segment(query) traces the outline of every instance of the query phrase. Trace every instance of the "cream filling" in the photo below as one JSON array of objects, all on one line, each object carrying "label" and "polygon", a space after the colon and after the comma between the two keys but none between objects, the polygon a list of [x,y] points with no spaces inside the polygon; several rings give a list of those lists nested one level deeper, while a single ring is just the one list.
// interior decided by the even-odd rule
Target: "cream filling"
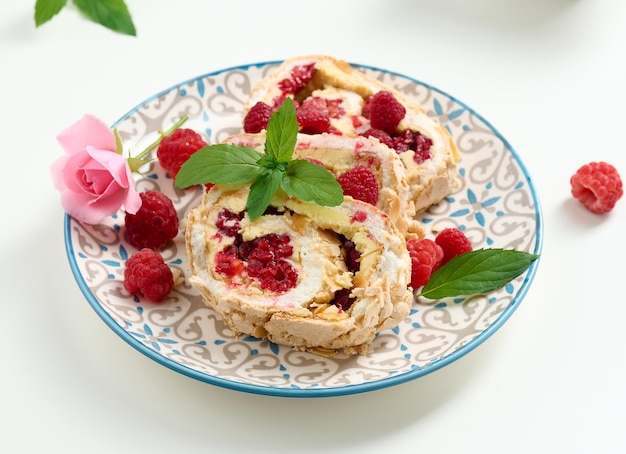
[{"label": "cream filling", "polygon": [[[299,275],[298,285],[282,294],[272,294],[262,289],[254,280],[237,277],[231,279],[215,271],[215,255],[234,241],[232,237],[221,237],[215,224],[219,212],[224,206],[234,212],[242,204],[241,191],[235,191],[232,197],[217,190],[210,190],[205,197],[204,206],[208,212],[202,216],[204,222],[192,222],[189,226],[188,240],[191,246],[194,274],[190,279],[193,284],[208,289],[217,300],[232,299],[234,294],[241,301],[251,305],[275,306],[300,312],[298,308],[306,309],[312,304],[326,304],[332,300],[336,291],[342,288],[367,287],[373,277],[387,273],[402,281],[400,285],[409,285],[406,278],[407,254],[401,237],[388,230],[388,226],[380,216],[375,216],[367,209],[363,211],[366,215],[362,222],[354,220],[359,208],[366,208],[368,204],[353,201],[354,205],[343,204],[338,207],[324,207],[292,199],[282,201],[295,214],[273,215],[263,216],[251,223],[246,215],[241,222],[241,235],[247,241],[271,233],[288,234],[294,253],[287,260],[295,267]],[[353,240],[362,255],[360,270],[354,274],[347,270],[338,238],[328,231],[337,232]]]},{"label": "cream filling", "polygon": [[301,215],[296,214],[275,215],[263,216],[251,223],[246,215],[240,223],[242,237],[245,242],[272,233],[289,235],[293,255],[285,260],[292,264],[299,276],[297,286],[281,294],[273,294],[262,289],[256,280],[248,278],[245,274],[231,278],[220,274],[215,269],[215,256],[235,240],[231,237],[221,237],[221,241],[217,240],[220,236],[215,225],[217,214],[224,207],[233,210],[233,205],[239,205],[236,198],[223,197],[208,207],[207,225],[195,224],[191,226],[190,239],[193,251],[206,251],[206,256],[200,260],[207,264],[196,269],[195,283],[205,287],[214,294],[216,299],[231,298],[234,291],[239,299],[249,304],[278,306],[285,308],[307,307],[312,303],[323,304],[331,301],[336,291],[342,288],[351,288],[353,273],[347,270],[341,251],[341,245],[336,237],[310,223],[304,222]]},{"label": "cream filling", "polygon": [[[418,222],[413,220],[416,210],[411,195],[409,185],[405,176],[405,169],[400,157],[393,151],[376,139],[357,136],[347,136],[332,134],[319,134],[313,135],[299,134],[294,153],[294,159],[314,159],[323,163],[325,167],[337,177],[361,164],[373,170],[379,184],[379,196],[377,206],[390,217],[405,237],[423,236],[423,232]],[[257,134],[243,134],[230,137],[225,142],[251,147],[263,152],[265,137],[264,133]]]}]

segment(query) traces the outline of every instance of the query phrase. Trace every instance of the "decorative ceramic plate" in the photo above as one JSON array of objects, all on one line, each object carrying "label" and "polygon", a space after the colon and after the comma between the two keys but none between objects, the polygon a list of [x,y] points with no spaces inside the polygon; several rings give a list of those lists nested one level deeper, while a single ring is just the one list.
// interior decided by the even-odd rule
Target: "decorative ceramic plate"
[{"label": "decorative ceramic plate", "polygon": [[[198,380],[238,391],[286,397],[317,397],[353,394],[385,388],[424,376],[462,357],[491,336],[516,310],[530,287],[538,265],[537,261],[522,275],[499,290],[488,295],[428,304],[415,302],[409,315],[397,328],[380,333],[375,340],[368,355],[342,359],[321,357],[250,337],[234,337],[213,311],[203,304],[197,292],[187,283],[176,288],[165,302],[154,304],[130,296],[123,288],[124,261],[135,251],[123,238],[124,217],[121,211],[98,226],[83,225],[69,216],[65,217],[65,242],[70,265],[80,288],[90,304],[107,325],[131,346],[164,366]],[[464,185],[454,194],[419,216],[426,229],[453,226],[463,229],[476,247],[512,248],[539,254],[542,242],[542,226],[539,202],[530,177],[516,152],[494,128],[469,107],[438,89],[402,75],[371,67],[355,65],[361,70],[381,80],[426,107],[430,115],[447,128],[455,139],[461,155],[460,170]],[[126,114],[115,124],[126,146],[137,154],[185,113],[190,117],[185,126],[200,132],[209,143],[217,143],[241,130],[242,108],[253,86],[281,62],[268,62],[235,67],[207,74],[182,83],[155,95]],[[138,190],[158,189],[173,198],[181,220],[181,229],[177,238],[162,254],[169,265],[187,275],[184,232],[186,212],[200,202],[201,190],[178,190],[155,160],[137,181]]]}]

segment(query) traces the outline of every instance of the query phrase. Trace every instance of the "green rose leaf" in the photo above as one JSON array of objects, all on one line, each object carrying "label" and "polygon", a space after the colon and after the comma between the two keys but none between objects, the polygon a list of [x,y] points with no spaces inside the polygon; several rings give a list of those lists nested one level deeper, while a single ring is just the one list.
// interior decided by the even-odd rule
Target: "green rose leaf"
[{"label": "green rose leaf", "polygon": [[333,175],[324,168],[318,165],[305,160],[294,160],[289,162],[285,176],[281,182],[281,188],[288,194],[301,200],[315,203],[326,206],[337,206],[343,202],[343,190]]},{"label": "green rose leaf", "polygon": [[92,21],[104,26],[114,31],[132,36],[136,36],[136,30],[130,14],[124,0],[73,0],[76,7]]},{"label": "green rose leaf", "polygon": [[194,153],[181,167],[177,174],[175,183],[176,187],[183,188],[199,184],[209,183],[220,184],[239,184],[253,181],[259,174],[261,167],[258,162],[263,155],[252,148],[228,144],[218,144],[202,148]]},{"label": "green rose leaf", "polygon": [[481,249],[465,253],[455,257],[436,271],[418,295],[430,299],[439,299],[448,297],[465,296],[488,293],[501,287],[524,272],[539,256],[537,255],[515,250],[495,249]]}]

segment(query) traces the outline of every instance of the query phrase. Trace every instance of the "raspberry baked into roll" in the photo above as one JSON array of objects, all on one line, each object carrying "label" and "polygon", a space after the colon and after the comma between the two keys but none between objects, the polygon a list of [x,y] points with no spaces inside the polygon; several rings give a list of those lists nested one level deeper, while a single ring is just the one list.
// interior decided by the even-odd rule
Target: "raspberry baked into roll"
[{"label": "raspberry baked into roll", "polygon": [[[344,187],[344,194],[350,195],[354,198],[370,203],[377,207],[388,215],[405,238],[420,238],[424,236],[421,226],[414,218],[416,212],[414,202],[410,197],[409,186],[406,179],[403,164],[398,155],[375,138],[356,136],[345,136],[326,133],[312,135],[298,134],[294,152],[294,158],[308,160],[324,167],[332,173]],[[240,134],[226,139],[225,143],[249,147],[263,153],[266,137],[264,132],[253,134]]]},{"label": "raspberry baked into roll", "polygon": [[341,205],[328,207],[298,200],[278,192],[263,215],[251,222],[245,209],[249,188],[242,186],[214,185],[204,196],[201,204],[189,213],[186,231],[186,242],[190,265],[190,283],[201,292],[204,303],[215,310],[235,334],[247,334],[324,356],[366,354],[376,333],[394,327],[408,315],[413,296],[410,287],[410,259],[403,236],[388,216],[374,206],[347,196]]},{"label": "raspberry baked into roll", "polygon": [[447,130],[428,116],[424,108],[416,102],[409,101],[398,91],[354,68],[346,62],[326,55],[312,55],[292,58],[285,61],[275,70],[262,79],[253,89],[244,109],[244,132],[258,133],[264,128],[271,113],[280,106],[286,97],[291,97],[298,105],[297,114],[301,132],[308,134],[332,133],[351,136],[358,135],[376,138],[394,150],[402,160],[415,209],[419,212],[440,201],[459,187],[457,167],[459,156],[456,146]]}]

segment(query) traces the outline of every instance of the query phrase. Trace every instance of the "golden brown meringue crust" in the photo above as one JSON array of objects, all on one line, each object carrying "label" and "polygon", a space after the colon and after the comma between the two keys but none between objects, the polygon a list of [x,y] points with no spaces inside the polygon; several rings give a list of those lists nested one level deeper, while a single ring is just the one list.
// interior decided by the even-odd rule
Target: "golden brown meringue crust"
[{"label": "golden brown meringue crust", "polygon": [[[403,163],[396,153],[377,139],[358,136],[343,136],[325,133],[313,135],[298,134],[293,159],[314,159],[322,163],[324,167],[337,177],[347,171],[361,165],[370,168],[375,175],[378,182],[379,197],[376,206],[389,216],[403,236],[407,239],[414,238],[421,238],[425,235],[419,222],[414,219],[416,214],[415,205],[411,197]],[[254,134],[240,134],[227,138],[224,143],[236,144],[242,146],[247,146],[263,152],[266,137],[264,132]]]},{"label": "golden brown meringue crust", "polygon": [[[385,90],[391,92],[400,103],[405,107],[407,112],[405,117],[398,126],[399,131],[408,130],[419,132],[432,140],[431,158],[418,165],[413,159],[413,151],[399,153],[406,168],[406,178],[409,185],[411,197],[414,202],[416,211],[420,212],[444,199],[460,186],[457,165],[460,158],[455,143],[446,129],[428,116],[425,108],[416,102],[410,101],[397,90],[351,66],[348,62],[326,55],[307,55],[287,59],[275,70],[255,85],[244,108],[244,115],[258,100],[272,105],[272,101],[282,94],[278,85],[279,81],[289,76],[291,68],[296,66],[315,63],[315,70],[312,80],[294,96],[300,101],[313,94],[314,91],[332,87],[355,93],[365,99],[379,91]],[[343,134],[352,134],[355,132],[343,130]]]},{"label": "golden brown meringue crust", "polygon": [[[214,271],[213,258],[216,250],[224,246],[215,239],[214,213],[220,206],[237,204],[247,197],[247,188],[226,188],[216,186],[206,193],[201,204],[189,213],[186,231],[186,241],[191,273],[190,282],[201,294],[204,302],[218,313],[235,334],[247,334],[262,338],[266,337],[272,342],[323,355],[342,353],[348,355],[366,353],[377,332],[396,326],[408,314],[413,295],[408,287],[410,279],[410,260],[403,237],[388,217],[378,209],[368,204],[346,197],[344,203],[338,207],[324,207],[283,196],[275,197],[272,203],[300,217],[298,221],[322,230],[336,232],[354,241],[362,256],[361,269],[345,282],[346,274],[332,277],[335,286],[352,285],[352,295],[357,298],[349,310],[343,312],[322,299],[298,301],[299,288],[309,285],[308,279],[319,279],[321,287],[327,287],[329,276],[336,275],[340,267],[334,257],[326,257],[323,263],[318,257],[332,253],[332,244],[319,251],[317,242],[310,244],[305,237],[297,238],[297,230],[286,224],[285,229],[294,241],[293,261],[303,279],[296,288],[281,295],[272,295],[250,286],[231,285]],[[311,266],[325,267],[329,265],[338,267],[320,278]],[[355,220],[356,211],[367,213],[364,222]],[[302,252],[311,256],[308,262],[299,258]],[[246,229],[255,230],[256,220],[247,225]]]}]

